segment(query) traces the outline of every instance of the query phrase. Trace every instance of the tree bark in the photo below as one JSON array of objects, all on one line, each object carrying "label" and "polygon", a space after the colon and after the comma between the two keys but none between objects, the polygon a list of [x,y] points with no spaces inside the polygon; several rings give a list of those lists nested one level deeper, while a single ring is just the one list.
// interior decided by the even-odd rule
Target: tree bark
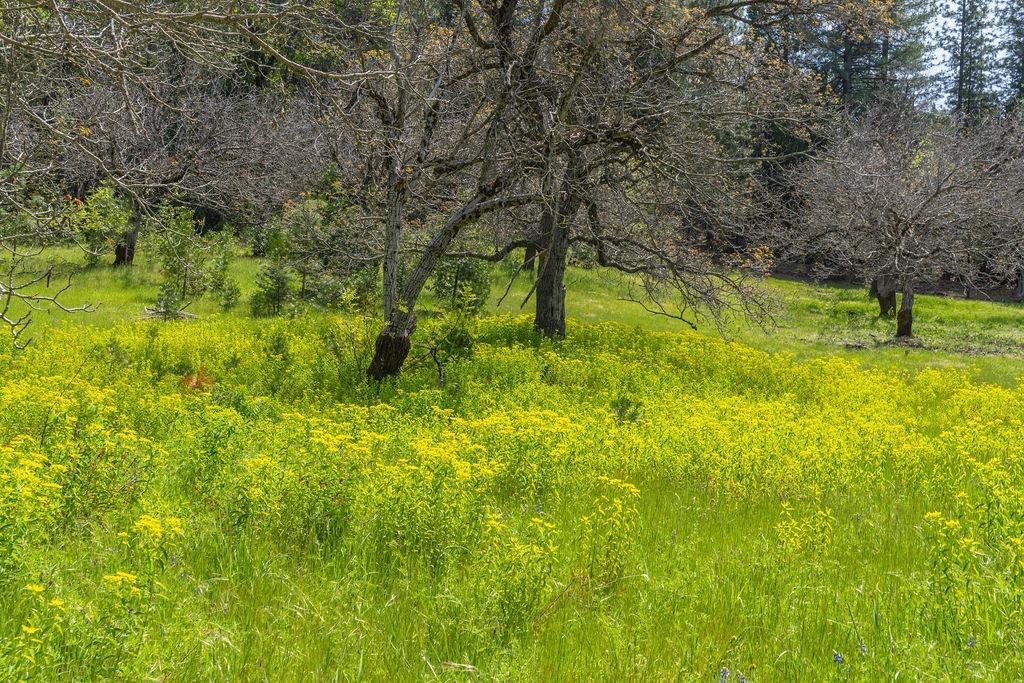
[{"label": "tree bark", "polygon": [[382,273],[382,293],[384,316],[387,321],[391,319],[398,301],[400,253],[403,225],[402,223],[405,199],[405,189],[400,169],[392,169],[390,176],[391,185],[388,195],[388,211],[386,221],[386,239]]},{"label": "tree bark", "polygon": [[853,52],[854,48],[851,39],[844,37],[843,60],[843,70],[840,75],[841,87],[841,99],[844,105],[849,106],[852,101],[854,92],[853,77]]},{"label": "tree bark", "polygon": [[528,245],[525,250],[523,265],[523,270],[532,274],[535,270],[535,265],[537,253],[537,249],[535,245]]},{"label": "tree bark", "polygon": [[912,331],[913,313],[914,292],[912,284],[906,283],[903,288],[901,305],[897,317],[897,329],[896,336],[899,338],[909,338],[913,337]]},{"label": "tree bark", "polygon": [[566,288],[564,282],[571,236],[572,225],[582,205],[585,192],[586,171],[582,160],[573,152],[569,165],[564,169],[560,182],[552,170],[544,178],[543,195],[546,199],[541,216],[540,227],[541,242],[539,246],[540,260],[535,292],[535,328],[551,339],[564,339],[566,332],[565,309]]},{"label": "tree bark", "polygon": [[560,339],[565,337],[566,330],[565,313],[565,301],[566,289],[564,283],[564,276],[567,257],[567,244],[561,245],[562,239],[551,242],[541,261],[537,282],[536,291],[535,328],[543,333],[545,337],[552,339]]},{"label": "tree bark", "polygon": [[397,315],[397,319],[388,324],[377,337],[375,345],[375,354],[371,363],[367,370],[368,378],[379,383],[387,378],[398,376],[411,349],[411,336],[416,326],[415,317],[411,314]]},{"label": "tree bark", "polygon": [[565,306],[566,288],[564,282],[570,243],[570,228],[581,203],[577,195],[573,192],[567,199],[565,205],[553,210],[546,210],[542,218],[541,233],[544,237],[544,242],[535,291],[535,328],[543,333],[545,337],[552,339],[563,339],[566,333]]},{"label": "tree bark", "polygon": [[888,276],[880,276],[872,281],[871,288],[871,292],[878,300],[880,317],[889,317],[895,313],[897,305],[897,294],[896,287]]},{"label": "tree bark", "polygon": [[123,237],[115,246],[115,259],[113,265],[114,267],[133,266],[139,232],[138,228],[132,228],[125,233]]}]

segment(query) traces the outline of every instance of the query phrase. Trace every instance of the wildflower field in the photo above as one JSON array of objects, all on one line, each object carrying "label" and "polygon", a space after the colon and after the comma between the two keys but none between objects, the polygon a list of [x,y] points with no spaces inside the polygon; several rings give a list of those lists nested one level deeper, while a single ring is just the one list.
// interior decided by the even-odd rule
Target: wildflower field
[{"label": "wildflower field", "polygon": [[105,327],[56,326],[26,352],[0,354],[0,677],[4,680],[581,680],[1013,680],[1024,670],[1024,464],[1024,391],[981,383],[960,370],[865,369],[842,357],[802,360],[690,333],[657,333],[610,323],[572,325],[565,343],[540,342],[525,317],[494,317],[475,322],[473,347],[449,362],[443,389],[430,362],[416,362],[394,385],[368,386],[360,371],[373,329],[363,320],[309,316],[293,320],[220,319],[167,324],[124,322]]}]

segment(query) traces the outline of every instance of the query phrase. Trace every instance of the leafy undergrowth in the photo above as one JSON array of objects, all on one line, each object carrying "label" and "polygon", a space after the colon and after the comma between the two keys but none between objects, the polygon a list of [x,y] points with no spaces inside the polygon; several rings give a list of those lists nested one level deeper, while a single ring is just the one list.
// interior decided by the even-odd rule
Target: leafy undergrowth
[{"label": "leafy undergrowth", "polygon": [[492,318],[478,323],[473,354],[450,361],[443,390],[429,362],[416,363],[397,383],[371,389],[359,373],[373,335],[366,321],[310,317],[296,320],[118,324],[108,329],[55,328],[27,352],[0,359],[0,675],[9,680],[300,680],[343,679],[660,680],[1001,679],[1023,671],[1024,525],[1024,392],[976,383],[953,369],[906,375],[862,368],[844,359],[796,360],[693,334],[658,334],[611,324],[571,326],[569,340],[556,346],[537,340],[525,318]]}]

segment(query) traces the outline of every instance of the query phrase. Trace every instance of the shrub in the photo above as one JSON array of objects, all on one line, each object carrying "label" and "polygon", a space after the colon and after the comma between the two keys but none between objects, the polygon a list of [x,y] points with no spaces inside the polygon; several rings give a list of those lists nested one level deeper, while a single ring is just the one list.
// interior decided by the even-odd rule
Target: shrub
[{"label": "shrub", "polygon": [[127,202],[118,197],[109,186],[103,185],[91,193],[84,202],[75,200],[70,215],[72,235],[85,251],[87,265],[93,267],[111,250],[114,244],[129,228],[132,212]]},{"label": "shrub", "polygon": [[191,209],[167,204],[159,208],[157,219],[158,229],[158,256],[162,278],[155,312],[161,317],[171,319],[178,317],[194,301],[208,291],[210,284],[209,261],[209,245],[197,235]]},{"label": "shrub", "polygon": [[213,250],[212,261],[209,271],[209,289],[215,297],[220,308],[225,311],[229,311],[237,305],[241,295],[241,289],[236,279],[230,276],[229,271],[233,255],[233,245],[229,238],[223,236],[213,242]]},{"label": "shrub", "polygon": [[442,263],[435,272],[433,280],[435,294],[448,311],[460,309],[475,313],[484,306],[490,293],[493,268],[490,263],[476,259],[452,259]]},{"label": "shrub", "polygon": [[261,317],[281,315],[293,300],[295,295],[292,276],[285,264],[279,260],[271,260],[261,266],[256,278],[256,290],[251,299],[251,309],[254,316]]}]

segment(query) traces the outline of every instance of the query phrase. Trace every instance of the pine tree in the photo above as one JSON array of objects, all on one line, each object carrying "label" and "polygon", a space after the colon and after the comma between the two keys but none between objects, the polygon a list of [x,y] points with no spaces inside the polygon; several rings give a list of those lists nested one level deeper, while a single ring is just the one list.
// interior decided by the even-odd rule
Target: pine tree
[{"label": "pine tree", "polygon": [[935,3],[931,0],[893,0],[889,7],[889,26],[874,40],[878,46],[876,68],[878,83],[886,90],[897,89],[912,96],[921,95],[932,80],[926,73],[928,69],[929,38],[928,31],[935,18]]},{"label": "pine tree", "polygon": [[[813,26],[805,32],[798,48],[799,59],[811,70],[822,75],[827,85],[846,107],[857,107],[901,95],[914,99],[921,94],[928,81],[926,75],[927,29],[934,16],[932,0],[886,0],[885,2],[851,3],[849,14],[840,14],[835,21]],[[870,9],[864,10],[859,4],[867,5]]]},{"label": "pine tree", "polygon": [[1005,91],[1008,106],[1016,108],[1024,105],[1024,5],[1018,0],[1008,0],[1005,4],[1001,15],[1003,40],[1002,45],[1004,56],[1002,63]]},{"label": "pine tree", "polygon": [[975,119],[995,105],[996,99],[994,90],[995,82],[996,50],[989,32],[992,20],[990,0],[950,0],[945,15],[947,25],[942,35],[941,45],[949,55],[947,73],[950,105],[954,112],[968,120]]}]

